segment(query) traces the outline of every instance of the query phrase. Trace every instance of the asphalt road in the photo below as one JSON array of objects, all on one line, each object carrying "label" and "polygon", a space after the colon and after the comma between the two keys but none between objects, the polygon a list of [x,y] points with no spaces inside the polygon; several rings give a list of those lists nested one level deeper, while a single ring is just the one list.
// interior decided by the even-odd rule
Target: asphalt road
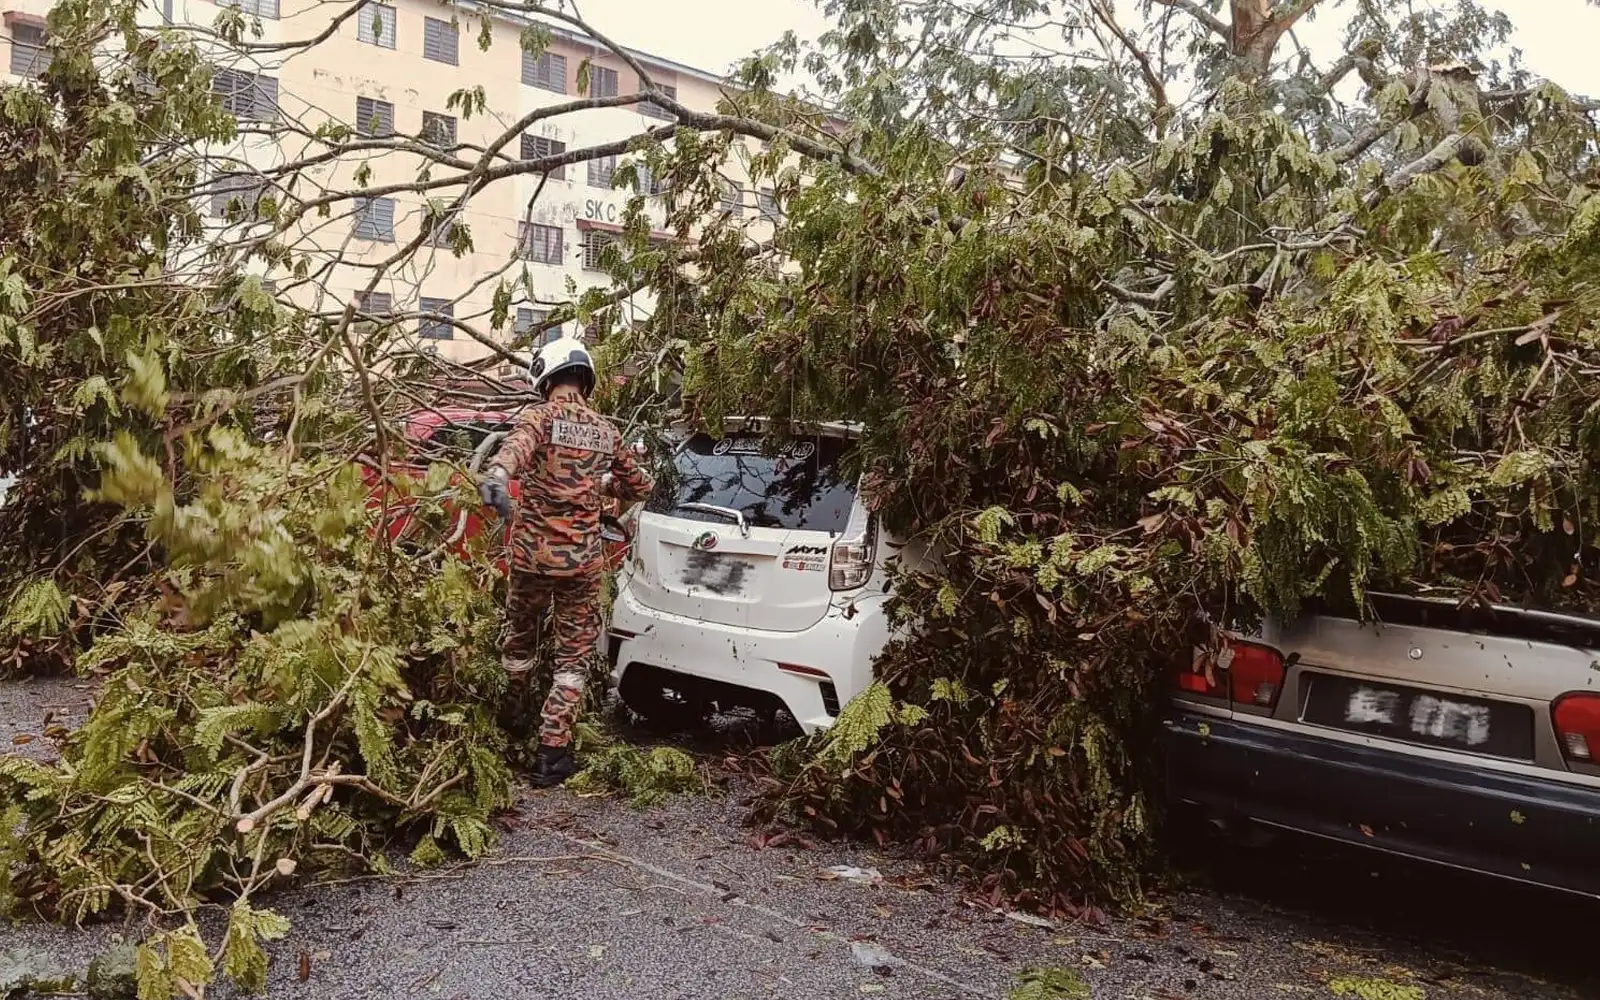
[{"label": "asphalt road", "polygon": [[[501,849],[483,865],[296,890],[268,901],[295,923],[289,938],[275,946],[268,996],[320,998],[717,998],[764,997],[1005,998],[1028,968],[1073,969],[1098,1000],[1313,998],[1348,996],[1393,1000],[1463,997],[1514,1000],[1600,996],[1588,949],[1600,906],[1298,843],[1252,853],[1185,838],[1178,855],[1195,882],[1156,900],[1148,913],[1105,926],[1037,926],[986,908],[914,861],[857,845],[789,841],[764,844],[745,827],[735,795],[681,800],[643,813],[606,799],[528,790],[504,823]],[[0,739],[9,750],[35,752],[44,740],[11,745],[12,733],[38,730],[43,708],[71,716],[83,693],[64,685],[0,685]],[[0,933],[1,947],[34,946],[77,966],[108,944],[116,928],[64,929],[24,925]],[[841,866],[865,870],[855,878],[834,873]]]}]

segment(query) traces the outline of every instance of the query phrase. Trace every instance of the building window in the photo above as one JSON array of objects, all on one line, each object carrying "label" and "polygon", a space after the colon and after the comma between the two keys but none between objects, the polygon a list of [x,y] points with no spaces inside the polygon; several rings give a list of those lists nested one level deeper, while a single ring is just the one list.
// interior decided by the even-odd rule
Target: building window
[{"label": "building window", "polygon": [[34,77],[42,75],[50,66],[53,57],[46,47],[47,37],[45,29],[39,26],[16,22],[11,25],[12,35],[9,68],[12,74],[23,77]]},{"label": "building window", "polygon": [[564,232],[563,227],[523,222],[519,224],[518,238],[519,254],[523,259],[539,263],[560,265],[564,258]]},{"label": "building window", "polygon": [[735,182],[723,181],[721,187],[720,209],[736,217],[742,217],[744,210],[744,192],[740,185]]},{"label": "building window", "polygon": [[[537,325],[544,322],[549,316],[548,310],[525,307],[518,307],[516,314],[514,332],[519,336],[527,335]],[[529,346],[542,346],[560,338],[561,334],[560,326],[556,326],[541,332]]]},{"label": "building window", "polygon": [[423,222],[424,244],[438,248],[452,248],[456,225],[460,208],[437,208],[430,206],[425,212]]},{"label": "building window", "polygon": [[453,301],[446,299],[422,297],[420,301],[420,311],[425,314],[419,320],[418,335],[425,339],[454,339],[454,325],[448,321],[453,318]]},{"label": "building window", "polygon": [[214,92],[218,95],[225,110],[241,121],[269,121],[277,118],[278,104],[278,80],[274,77],[237,70],[219,69],[214,72],[212,84]]},{"label": "building window", "polygon": [[386,5],[369,3],[358,13],[358,39],[365,43],[393,50],[396,46],[396,11],[394,7]]},{"label": "building window", "polygon": [[256,215],[258,202],[266,190],[266,181],[257,175],[240,173],[218,175],[210,200],[211,215],[218,218],[253,219]]},{"label": "building window", "polygon": [[616,240],[615,234],[605,231],[594,229],[590,229],[584,232],[583,241],[583,258],[582,265],[585,270],[597,271],[602,270],[602,257],[604,249]]},{"label": "building window", "polygon": [[439,113],[424,111],[422,117],[421,141],[442,149],[455,147],[457,139],[457,120],[455,116]]},{"label": "building window", "polygon": [[353,234],[356,238],[382,242],[395,242],[394,228],[395,202],[392,198],[377,197],[375,198],[356,198],[355,203],[355,221]]},{"label": "building window", "polygon": [[782,213],[772,189],[764,188],[758,192],[758,211],[761,218],[775,223],[781,220]]},{"label": "building window", "polygon": [[[645,102],[638,105],[640,113],[646,117],[668,121],[675,121],[675,115],[660,106],[650,102]],[[658,84],[657,89],[676,101],[677,93],[675,86]],[[645,88],[641,79],[640,90]]]},{"label": "building window", "polygon": [[560,94],[567,94],[567,61],[565,56],[553,53],[546,52],[536,57],[524,50],[522,57],[522,84],[548,90]]},{"label": "building window", "polygon": [[[523,160],[539,159],[564,153],[567,147],[564,142],[523,132],[520,140],[521,146],[520,153]],[[561,180],[565,178],[565,164],[547,171],[548,178]]]},{"label": "building window", "polygon": [[589,68],[589,96],[597,98],[615,97],[619,93],[618,72],[614,69],[596,66],[591,64]]},{"label": "building window", "polygon": [[665,190],[665,182],[654,174],[645,164],[639,164],[637,168],[637,186],[640,193],[650,196],[661,196]]},{"label": "building window", "polygon": [[459,66],[459,36],[455,26],[449,22],[425,17],[423,54],[426,59]]},{"label": "building window", "polygon": [[365,97],[358,97],[356,107],[356,131],[360,136],[372,138],[382,138],[394,135],[395,111],[394,106],[391,102]]},{"label": "building window", "polygon": [[220,5],[237,8],[247,15],[253,16],[261,19],[275,20],[280,18],[280,5],[279,0],[221,0]]},{"label": "building window", "polygon": [[617,158],[615,154],[588,161],[588,185],[610,189],[613,185],[613,178],[617,164]]},{"label": "building window", "polygon": [[391,293],[374,291],[359,294],[357,298],[357,311],[374,317],[383,318],[391,316],[393,312],[393,299]]}]

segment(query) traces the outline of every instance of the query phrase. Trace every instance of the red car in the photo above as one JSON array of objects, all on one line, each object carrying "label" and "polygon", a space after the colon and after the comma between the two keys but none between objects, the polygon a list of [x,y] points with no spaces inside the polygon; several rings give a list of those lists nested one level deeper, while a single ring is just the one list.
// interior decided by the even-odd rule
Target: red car
[{"label": "red car", "polygon": [[[421,481],[434,461],[465,465],[475,475],[498,448],[500,442],[514,427],[521,409],[496,410],[459,406],[445,406],[412,412],[401,423],[405,447],[397,463],[399,468]],[[495,512],[476,504],[464,511],[446,501],[452,524],[446,543],[452,553],[467,555],[466,542],[487,530],[501,532],[501,545],[497,547],[496,564],[504,572],[507,568],[503,554],[506,534],[510,528]],[[615,570],[626,557],[631,537],[617,519],[619,503],[610,499],[601,519],[607,570]],[[415,499],[391,492],[386,526],[390,539],[401,539],[411,526]],[[373,493],[368,505],[377,510],[385,501],[378,484],[379,472],[369,457],[362,461],[363,475]],[[513,478],[508,486],[514,499],[520,498],[520,482]],[[463,483],[464,478],[458,472],[450,479],[452,489]]]}]

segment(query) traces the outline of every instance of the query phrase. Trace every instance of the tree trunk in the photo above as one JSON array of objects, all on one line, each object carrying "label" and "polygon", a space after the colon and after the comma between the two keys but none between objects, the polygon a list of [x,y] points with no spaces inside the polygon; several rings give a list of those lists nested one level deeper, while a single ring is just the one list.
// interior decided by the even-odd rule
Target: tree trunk
[{"label": "tree trunk", "polygon": [[1244,62],[1253,76],[1264,76],[1269,71],[1273,53],[1282,37],[1294,24],[1317,4],[1320,0],[1293,0],[1274,13],[1272,0],[1230,0],[1232,20],[1230,47],[1233,54]]}]

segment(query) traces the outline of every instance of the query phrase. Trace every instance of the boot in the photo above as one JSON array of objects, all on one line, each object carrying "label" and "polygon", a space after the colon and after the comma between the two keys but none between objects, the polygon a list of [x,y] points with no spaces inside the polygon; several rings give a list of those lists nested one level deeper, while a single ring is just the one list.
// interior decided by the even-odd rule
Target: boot
[{"label": "boot", "polygon": [[563,784],[576,770],[575,759],[570,746],[556,746],[541,744],[536,755],[531,783],[538,788],[550,788]]},{"label": "boot", "polygon": [[529,680],[529,674],[510,674],[509,682],[499,705],[497,715],[498,722],[514,742],[527,740],[537,735],[538,725],[538,707],[534,702],[532,689]]}]

